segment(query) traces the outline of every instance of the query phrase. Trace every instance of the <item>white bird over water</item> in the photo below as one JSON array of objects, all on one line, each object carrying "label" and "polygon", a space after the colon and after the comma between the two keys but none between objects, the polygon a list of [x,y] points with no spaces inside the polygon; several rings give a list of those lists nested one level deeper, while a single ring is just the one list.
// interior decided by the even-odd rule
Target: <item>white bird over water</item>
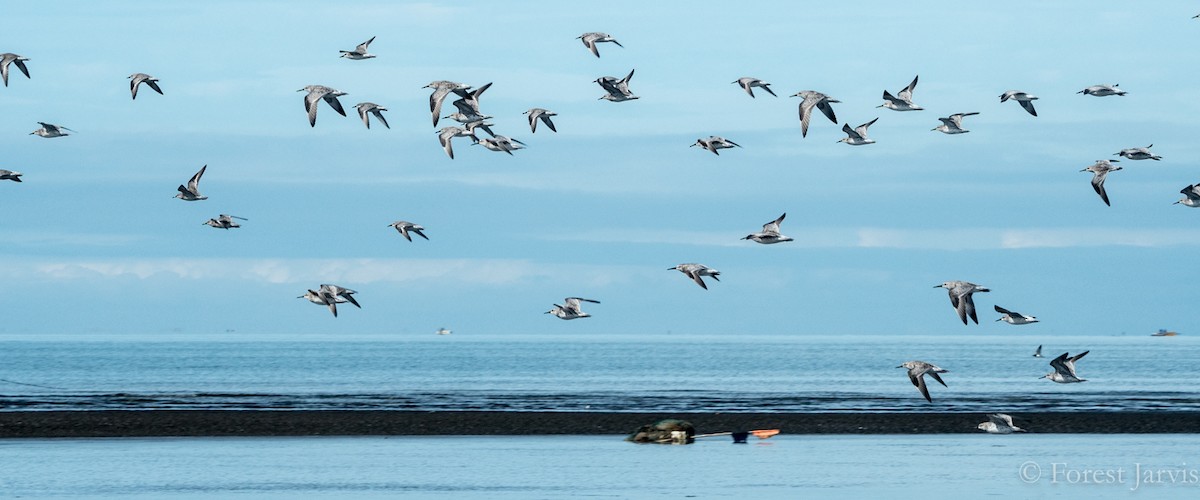
[{"label": "white bird over water", "polygon": [[1076,383],[1086,381],[1077,377],[1075,363],[1091,351],[1086,351],[1073,357],[1069,357],[1069,353],[1065,352],[1050,362],[1051,366],[1055,371],[1038,378],[1045,378],[1058,383]]},{"label": "white bird over water", "polygon": [[912,384],[917,387],[921,394],[930,402],[932,402],[924,377],[924,375],[928,374],[945,387],[948,387],[938,374],[949,372],[935,365],[922,361],[912,360],[903,363],[896,368],[905,368]]},{"label": "white bird over water", "polygon": [[333,295],[326,290],[315,291],[311,289],[307,289],[305,294],[296,298],[305,298],[314,304],[327,306],[335,318],[338,314],[336,304],[340,302],[346,302],[346,300]]},{"label": "white bird over water", "polygon": [[12,171],[4,169],[0,169],[0,180],[9,180],[20,183],[22,181],[20,177],[23,175],[21,172]]},{"label": "white bird over water", "polygon": [[347,116],[340,102],[336,97],[347,95],[347,94],[338,90],[328,87],[320,85],[310,85],[298,90],[297,92],[308,91],[304,98],[304,105],[310,122],[310,126],[315,127],[315,123],[317,114],[317,106],[319,101],[323,100],[331,107],[342,116]]},{"label": "white bird over water", "polygon": [[1037,358],[1041,358],[1043,357],[1042,352],[1043,345],[1039,345],[1032,356],[1033,357]]},{"label": "white bird over water", "polygon": [[413,241],[409,233],[414,233],[426,240],[430,239],[422,232],[425,228],[411,222],[401,220],[389,224],[389,226],[394,228],[404,237],[409,241]]},{"label": "white bird over water", "polygon": [[132,99],[136,99],[139,85],[144,83],[156,92],[163,96],[163,92],[157,83],[160,80],[144,73],[136,73],[129,76]]},{"label": "white bird over water", "polygon": [[799,105],[799,115],[801,123],[802,133],[802,137],[806,137],[812,113],[814,107],[820,110],[829,120],[835,124],[838,122],[831,104],[841,102],[819,92],[809,90],[805,90],[792,95],[791,97],[800,97],[803,99]]},{"label": "white bird over water", "polygon": [[1081,170],[1080,172],[1092,172],[1094,175],[1091,183],[1095,191],[1106,205],[1111,206],[1109,199],[1104,186],[1107,174],[1114,171],[1121,170],[1121,166],[1113,166],[1111,162],[1117,162],[1120,160],[1111,160],[1103,159],[1092,165]]},{"label": "white bird over water", "polygon": [[235,219],[246,221],[247,219],[241,217],[224,214],[220,214],[218,218],[211,218],[203,224],[216,228],[226,229],[227,230],[231,228],[240,228],[241,226],[232,220]]},{"label": "white bird over water", "polygon": [[531,129],[531,133],[536,133],[537,124],[539,120],[545,124],[552,132],[557,132],[554,124],[550,118],[558,114],[542,108],[532,108],[527,111],[522,113],[527,115],[529,123]]},{"label": "white bird over water", "polygon": [[200,194],[198,190],[198,183],[205,172],[207,167],[205,164],[199,171],[192,176],[186,185],[179,185],[177,189],[178,193],[173,197],[179,198],[185,201],[195,201],[208,199]]},{"label": "white bird over water", "polygon": [[512,155],[512,151],[520,149],[524,149],[526,144],[516,139],[501,135],[497,135],[492,138],[479,139],[476,143],[485,147],[486,149],[497,152],[503,152]]},{"label": "white bird over water", "polygon": [[771,84],[757,78],[749,77],[743,77],[730,83],[737,84],[742,88],[753,98],[755,97],[752,88],[757,87],[761,88],[773,96],[778,97],[769,87]]},{"label": "white bird over water", "polygon": [[390,129],[390,126],[382,114],[383,111],[388,111],[388,109],[374,103],[368,102],[364,102],[356,105],[356,108],[360,117],[369,130],[370,126],[369,115],[374,115],[386,128]]},{"label": "white bird over water", "polygon": [[943,124],[930,130],[934,131],[939,131],[946,134],[960,134],[969,132],[969,130],[964,129],[962,126],[962,119],[967,116],[979,115],[979,112],[970,112],[966,113],[957,113],[944,118],[938,118]]},{"label": "white bird over water", "polygon": [[1172,204],[1181,204],[1193,208],[1200,207],[1200,183],[1188,185],[1179,192],[1185,196],[1181,199]]},{"label": "white bird over water", "polygon": [[1014,425],[1010,415],[999,413],[987,415],[989,421],[978,424],[977,428],[993,434],[1010,434],[1014,432],[1026,432],[1025,430]]},{"label": "white bird over water", "polygon": [[741,239],[750,240],[762,244],[772,244],[782,242],[793,241],[793,238],[785,236],[780,234],[780,225],[786,216],[786,213],[784,213],[776,219],[763,225],[761,232],[750,234]]},{"label": "white bird over water", "polygon": [[976,311],[972,295],[976,292],[991,292],[988,288],[964,281],[949,281],[933,287],[947,289],[951,303],[957,312],[964,325],[968,324],[968,317],[978,325],[978,321]]},{"label": "white bird over water", "polygon": [[344,302],[348,302],[357,307],[360,308],[362,307],[352,295],[358,293],[353,290],[336,285],[330,284],[321,284],[319,288],[319,292],[327,296],[331,296],[336,298],[338,303]]},{"label": "white bird over water", "polygon": [[43,122],[38,122],[42,127],[30,133],[29,135],[36,135],[45,138],[53,138],[71,135],[63,131],[77,132],[64,126],[50,124]]},{"label": "white bird over water", "polygon": [[566,320],[589,317],[592,315],[581,311],[581,302],[588,302],[598,304],[601,302],[595,300],[577,297],[566,297],[563,305],[554,304],[551,310],[544,314],[552,314],[561,319]]},{"label": "white bird over water", "polygon": [[581,40],[584,45],[598,58],[600,57],[596,44],[598,43],[611,42],[623,48],[623,46],[614,38],[612,36],[605,33],[595,32],[589,32],[583,34],[576,38]]},{"label": "white bird over water", "polygon": [[1148,149],[1154,146],[1152,144],[1146,147],[1130,148],[1124,149],[1113,155],[1124,157],[1131,160],[1143,160],[1150,159],[1158,161],[1162,159],[1162,156],[1154,155]]},{"label": "white bird over water", "polygon": [[699,146],[719,156],[718,149],[728,149],[741,146],[731,141],[718,136],[711,136],[707,138],[698,139],[691,147]]},{"label": "white bird over water", "polygon": [[376,56],[367,52],[369,44],[372,43],[375,38],[374,36],[368,40],[356,46],[356,48],[352,51],[348,51],[340,50],[340,57],[355,60],[360,60],[372,58],[375,58]]},{"label": "white bird over water", "polygon": [[631,69],[630,73],[625,77],[621,79],[609,76],[605,76],[595,80],[606,92],[607,94],[598,99],[621,102],[640,98],[630,91],[628,85],[636,69]]},{"label": "white bird over water", "polygon": [[701,264],[693,263],[684,263],[668,269],[669,270],[678,270],[690,278],[703,289],[709,289],[702,279],[703,276],[708,276],[719,282],[720,272]]},{"label": "white bird over water", "polygon": [[1013,90],[1009,90],[999,96],[1001,103],[1011,99],[1016,101],[1030,114],[1036,117],[1037,113],[1032,102],[1034,100],[1040,99],[1038,97],[1023,91]]},{"label": "white bird over water", "polygon": [[876,143],[875,141],[867,137],[867,133],[868,127],[875,123],[878,119],[878,117],[869,122],[862,124],[852,130],[847,123],[843,125],[842,131],[847,134],[847,137],[839,140],[838,142],[844,142],[850,145],[864,145]]},{"label": "white bird over water", "polygon": [[995,321],[1004,321],[1007,323],[1014,325],[1021,325],[1035,323],[1039,321],[1036,317],[1026,315],[1013,311],[1008,310],[997,305],[994,305],[994,310],[1003,316]]},{"label": "white bird over water", "polygon": [[1123,96],[1128,93],[1118,88],[1118,84],[1109,85],[1105,84],[1096,85],[1090,86],[1076,93],[1080,94],[1098,96],[1109,96],[1114,95]]},{"label": "white bird over water", "polygon": [[8,81],[10,64],[15,64],[20,71],[28,78],[30,78],[29,72],[24,62],[29,60],[29,59],[13,53],[4,53],[0,55],[0,75],[3,79],[4,86],[8,87]]},{"label": "white bird over water", "polygon": [[474,143],[479,141],[471,131],[458,127],[444,127],[438,131],[438,135],[439,141],[450,159],[454,159],[454,155],[452,145],[452,139],[458,137],[471,137]]},{"label": "white bird over water", "polygon": [[429,104],[432,115],[433,127],[437,125],[441,111],[442,104],[446,96],[452,92],[464,97],[467,95],[467,91],[471,86],[460,83],[448,81],[435,81],[423,87],[434,89],[430,96]]},{"label": "white bird over water", "polygon": [[898,111],[906,111],[923,110],[924,108],[912,102],[912,94],[917,84],[919,75],[913,78],[915,79],[907,86],[903,89],[895,96],[891,95],[887,90],[883,90],[882,98],[886,101],[878,107],[884,107]]}]

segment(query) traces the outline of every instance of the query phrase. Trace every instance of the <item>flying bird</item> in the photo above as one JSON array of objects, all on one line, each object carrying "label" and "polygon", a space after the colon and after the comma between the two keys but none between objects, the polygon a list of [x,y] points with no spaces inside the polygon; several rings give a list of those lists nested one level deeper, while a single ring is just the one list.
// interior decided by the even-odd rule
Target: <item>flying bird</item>
[{"label": "flying bird", "polygon": [[921,106],[915,104],[912,100],[912,94],[917,84],[919,75],[909,84],[895,96],[894,96],[884,89],[882,97],[886,102],[876,107],[884,107],[898,111],[905,111],[924,110]]},{"label": "flying bird", "polygon": [[474,90],[459,92],[460,98],[451,103],[462,113],[466,115],[484,115],[480,110],[479,98],[493,84],[490,82]]},{"label": "flying bird", "polygon": [[208,199],[200,194],[198,190],[198,183],[206,170],[206,164],[200,170],[191,177],[186,186],[182,185],[177,187],[178,193],[173,197],[179,198],[185,201],[195,201]]},{"label": "flying bird", "polygon": [[364,102],[356,105],[359,115],[368,129],[370,128],[370,124],[369,115],[374,115],[386,128],[390,129],[390,126],[382,114],[383,111],[388,111],[388,109],[374,103],[368,102]]},{"label": "flying bird", "polygon": [[1193,208],[1200,207],[1200,183],[1188,185],[1179,192],[1185,196],[1181,199],[1172,204],[1181,204]]},{"label": "flying bird", "polygon": [[847,137],[839,140],[838,142],[844,142],[850,145],[863,145],[875,143],[875,141],[867,137],[867,131],[868,127],[875,123],[878,119],[878,117],[869,122],[862,124],[852,130],[847,123],[843,125],[842,131],[847,134]]},{"label": "flying bird", "polygon": [[761,88],[773,96],[778,97],[769,87],[770,83],[765,82],[757,78],[749,77],[743,77],[730,83],[737,84],[742,88],[754,99],[755,96],[751,87],[757,87]]},{"label": "flying bird", "polygon": [[532,134],[536,132],[537,124],[539,120],[547,126],[551,131],[556,132],[555,124],[551,121],[551,117],[556,116],[558,114],[542,108],[532,108],[522,114],[527,115]]},{"label": "flying bird", "polygon": [[342,116],[347,116],[340,102],[336,97],[347,95],[347,94],[338,90],[328,87],[320,85],[310,85],[296,91],[299,92],[305,91],[309,92],[304,97],[304,103],[310,123],[310,126],[315,127],[315,123],[317,114],[317,106],[319,101],[323,100],[331,107]]},{"label": "flying bird", "polygon": [[607,93],[599,99],[620,102],[637,99],[640,97],[634,95],[629,89],[628,84],[634,74],[634,68],[630,72],[626,77],[619,79],[609,76],[602,77],[595,80]]},{"label": "flying bird", "polygon": [[938,118],[943,124],[932,129],[932,131],[939,131],[948,134],[960,134],[970,132],[962,127],[962,119],[967,116],[978,115],[980,112],[970,112],[966,113],[957,113],[944,118]]},{"label": "flying bird", "polygon": [[1043,345],[1039,345],[1036,350],[1032,357],[1038,358],[1042,358],[1043,357],[1042,352]]},{"label": "flying bird", "polygon": [[600,57],[596,44],[598,43],[611,42],[623,48],[623,46],[615,39],[612,36],[605,33],[593,32],[589,32],[583,34],[576,38],[581,40],[584,45],[598,58]]},{"label": "flying bird", "polygon": [[401,220],[389,224],[389,226],[394,228],[404,237],[409,241],[413,241],[409,233],[414,233],[426,240],[430,239],[422,232],[425,228],[422,226],[406,221]]},{"label": "flying bird", "polygon": [[471,86],[460,83],[441,80],[443,81],[435,81],[423,87],[434,89],[430,96],[429,103],[432,114],[433,126],[437,125],[441,111],[442,104],[446,96],[452,92],[464,98]]},{"label": "flying bird", "polygon": [[1014,90],[1009,90],[999,96],[1002,103],[1011,99],[1016,101],[1030,114],[1036,117],[1037,113],[1032,102],[1034,100],[1040,99],[1038,97],[1022,91]]},{"label": "flying bird", "polygon": [[703,276],[708,276],[719,282],[720,272],[701,264],[691,263],[684,263],[668,269],[669,270],[678,270],[690,278],[703,289],[709,289],[702,279]]},{"label": "flying bird", "polygon": [[1128,93],[1118,88],[1118,84],[1109,85],[1105,84],[1096,85],[1090,86],[1078,92],[1078,94],[1091,95],[1101,97],[1114,95],[1123,96]]},{"label": "flying bird", "polygon": [[203,224],[216,228],[227,229],[242,227],[232,219],[236,219],[246,221],[247,219],[241,217],[224,214],[220,214],[218,218],[211,218]]},{"label": "flying bird", "polygon": [[592,315],[581,311],[581,302],[588,302],[598,304],[601,302],[595,300],[577,297],[566,297],[563,305],[554,304],[552,309],[544,314],[552,314],[561,319],[566,320],[589,317]]},{"label": "flying bird", "polygon": [[20,177],[23,175],[21,172],[12,171],[4,169],[0,169],[0,180],[10,180],[18,183],[23,182]]},{"label": "flying bird", "polygon": [[1078,377],[1076,372],[1075,363],[1086,355],[1091,351],[1086,351],[1073,357],[1069,357],[1069,353],[1065,352],[1050,362],[1051,366],[1055,371],[1038,378],[1046,378],[1054,382],[1061,383],[1075,383],[1087,381]]},{"label": "flying bird", "polygon": [[741,239],[750,240],[762,244],[771,244],[783,242],[793,241],[793,238],[785,236],[780,234],[780,225],[786,216],[786,213],[784,213],[776,219],[763,225],[761,232],[750,234]]},{"label": "flying bird", "polygon": [[348,302],[357,307],[358,308],[362,307],[352,295],[358,293],[353,290],[336,285],[330,284],[321,284],[319,287],[319,293],[335,298],[337,303]]},{"label": "flying bird", "polygon": [[1014,432],[1026,432],[1025,430],[1014,425],[1010,415],[999,413],[986,415],[989,421],[978,424],[977,428],[993,434],[1010,434]]},{"label": "flying bird", "polygon": [[305,294],[296,298],[305,298],[314,304],[327,306],[335,318],[338,316],[336,304],[340,302],[346,302],[346,300],[333,295],[326,290],[315,291],[308,288]]},{"label": "flying bird", "polygon": [[129,76],[130,82],[130,90],[133,98],[135,101],[138,91],[139,85],[144,83],[153,90],[161,95],[164,95],[158,84],[158,79],[144,73],[136,73]]},{"label": "flying bird", "polygon": [[935,288],[946,288],[952,305],[956,310],[964,325],[968,324],[967,319],[968,317],[978,325],[978,321],[972,295],[976,292],[989,292],[989,289],[969,282],[961,281],[949,281],[933,287]]},{"label": "flying bird", "polygon": [[368,40],[356,46],[356,48],[352,51],[348,51],[340,50],[341,56],[339,57],[354,60],[362,60],[376,57],[376,56],[367,52],[369,44],[372,43],[375,38],[374,36]]},{"label": "flying bird", "polygon": [[31,78],[27,67],[24,62],[29,60],[29,59],[13,53],[4,53],[0,55],[0,76],[2,76],[4,85],[8,87],[8,81],[10,64],[15,64],[18,69],[28,78]]},{"label": "flying bird", "polygon": [[471,137],[474,143],[479,141],[471,131],[458,127],[444,127],[438,131],[438,135],[439,141],[445,151],[451,159],[455,159],[452,147],[452,139],[458,137]]},{"label": "flying bird", "polygon": [[995,321],[1004,321],[1007,323],[1014,325],[1021,325],[1035,323],[1039,321],[1036,317],[1026,315],[1013,311],[1008,310],[997,305],[994,305],[994,310],[1003,316]]},{"label": "flying bird", "polygon": [[36,135],[45,138],[53,138],[71,135],[64,131],[76,132],[75,131],[64,126],[50,124],[43,122],[38,122],[42,127],[30,133],[29,135]]},{"label": "flying bird", "polygon": [[793,95],[790,97],[801,97],[802,100],[799,106],[799,113],[802,131],[802,137],[806,137],[808,127],[810,122],[812,111],[814,107],[820,110],[828,119],[836,125],[837,119],[831,105],[833,103],[840,103],[840,101],[833,99],[822,93],[809,90],[804,90]]},{"label": "flying bird", "polygon": [[519,149],[524,149],[525,143],[518,140],[501,135],[497,135],[492,138],[479,139],[475,144],[483,145],[488,150],[499,152],[503,152],[512,155],[512,152]]},{"label": "flying bird", "polygon": [[905,368],[912,384],[917,387],[920,392],[928,402],[932,402],[924,377],[924,375],[929,375],[945,387],[948,387],[938,374],[941,373],[947,373],[948,371],[927,362],[914,360],[905,362],[896,368]]},{"label": "flying bird", "polygon": [[1106,205],[1111,206],[1108,195],[1107,194],[1104,185],[1108,173],[1122,169],[1122,167],[1110,165],[1113,162],[1117,162],[1120,160],[1111,160],[1103,159],[1079,172],[1091,172],[1094,174],[1091,183],[1095,191],[1099,195]]},{"label": "flying bird", "polygon": [[1130,148],[1124,149],[1113,155],[1124,157],[1131,160],[1141,160],[1150,159],[1158,161],[1162,159],[1162,156],[1153,155],[1148,149],[1154,146],[1152,144],[1146,147]]},{"label": "flying bird", "polygon": [[691,147],[699,146],[719,156],[718,149],[728,149],[741,146],[731,141],[718,136],[711,136],[706,139],[698,139]]}]

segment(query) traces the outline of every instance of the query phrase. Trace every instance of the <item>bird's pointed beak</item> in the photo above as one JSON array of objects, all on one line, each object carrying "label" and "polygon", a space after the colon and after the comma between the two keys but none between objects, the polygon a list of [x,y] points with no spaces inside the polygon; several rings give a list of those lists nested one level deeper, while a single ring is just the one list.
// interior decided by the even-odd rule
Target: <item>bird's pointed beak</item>
[{"label": "bird's pointed beak", "polygon": [[998,318],[1000,319],[994,320],[998,322],[1003,320],[1003,318]]}]

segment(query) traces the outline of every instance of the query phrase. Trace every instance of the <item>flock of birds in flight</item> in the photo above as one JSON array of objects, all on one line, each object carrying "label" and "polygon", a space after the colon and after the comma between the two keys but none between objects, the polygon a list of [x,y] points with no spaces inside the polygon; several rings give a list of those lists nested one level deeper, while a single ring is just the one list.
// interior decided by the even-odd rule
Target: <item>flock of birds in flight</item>
[{"label": "flock of birds in flight", "polygon": [[[423,87],[433,89],[429,99],[433,127],[443,118],[457,122],[462,126],[448,126],[437,130],[438,141],[450,159],[454,158],[452,139],[465,138],[492,151],[511,154],[527,145],[517,139],[493,133],[491,117],[480,110],[480,99],[492,83],[477,87],[439,79]],[[818,91],[804,90],[790,96],[800,98],[799,117],[802,138],[806,137],[815,108],[836,125],[838,121],[832,105],[842,102]],[[951,304],[965,325],[969,319],[979,324],[972,294],[991,290],[967,281],[948,281],[934,287],[947,289]],[[348,93],[323,85],[309,85],[297,90],[305,93],[303,101],[310,127],[315,127],[319,104],[323,102],[340,115],[347,116],[338,98]],[[336,318],[338,304],[347,303],[362,308],[354,297],[355,291],[335,284],[322,284],[298,297],[327,307]],[[926,374],[945,387],[940,374],[948,371],[930,363],[915,360],[903,363],[896,368],[905,368],[912,383],[928,401],[932,402],[925,379]],[[632,69],[624,78],[604,76],[594,80],[604,92],[600,100],[622,102],[639,99],[628,87],[635,73]],[[903,112],[925,110],[913,100],[919,77],[914,77],[910,83],[894,95],[885,89],[882,94],[884,102],[877,107]],[[1074,383],[1086,381],[1077,376],[1075,364],[1086,352],[1072,356],[1064,352],[1049,363],[1054,371],[1041,377],[1060,383]],[[1091,184],[1103,202],[1111,206],[1104,184],[1108,174],[1123,169],[1112,164],[1120,160],[1102,159],[1080,171],[1093,173]],[[762,244],[773,244],[794,241],[779,231],[786,212],[742,239]],[[590,317],[581,307],[583,302],[599,304],[596,300],[579,297],[568,297],[545,313],[566,320]],[[699,263],[684,263],[667,269],[679,271],[703,289],[708,289],[704,276],[718,282],[719,271]],[[879,117],[855,127],[844,122],[841,130],[847,135],[838,141],[855,146],[874,144],[867,131]],[[0,57],[0,76],[7,88],[12,66],[29,78],[28,58],[12,53],[2,53]],[[961,112],[937,119],[942,123],[931,130],[950,135],[967,133],[962,120],[979,112]],[[186,185],[179,185],[175,197],[185,201],[207,200],[199,191],[199,183],[206,170],[206,164],[190,178]],[[365,126],[370,129],[372,116],[387,128],[391,128],[383,114],[388,109],[371,101],[354,105]],[[525,111],[531,133],[536,133],[539,121],[553,132],[557,130],[551,118],[558,115],[550,110],[535,107]],[[1038,97],[1025,91],[1009,90],[999,96],[1000,102],[1015,101],[1034,118],[1038,116],[1033,103]],[[994,414],[978,427],[988,432],[1007,433],[1024,430],[1014,426],[1009,415]],[[577,37],[596,58],[601,57],[597,44],[608,43],[623,47],[614,37],[605,33],[589,32]],[[136,100],[141,84],[163,96],[158,79],[146,73],[129,75],[131,98]],[[741,148],[737,143],[719,136],[698,139],[694,144],[718,156],[721,149]],[[778,98],[768,82],[753,77],[743,77],[733,81],[753,99],[756,87]],[[1100,97],[1127,95],[1118,85],[1099,84],[1083,88],[1078,94]],[[401,220],[388,225],[411,243],[413,234],[428,240],[421,225]],[[61,125],[39,122],[40,128],[29,134],[45,138],[64,137],[75,131]],[[995,306],[1001,321],[1014,325],[1038,323],[1037,318]],[[1162,160],[1150,151],[1151,146],[1124,149],[1113,155],[1130,160]],[[241,227],[235,220],[248,219],[221,213],[202,224],[226,230]],[[1180,190],[1185,197],[1174,203],[1190,207],[1200,207],[1200,186],[1198,182]],[[376,58],[367,51],[373,37],[351,50],[341,50],[341,57],[352,61]],[[440,117],[444,100],[452,94],[459,98],[451,102],[457,112]],[[0,179],[21,182],[22,173],[0,169]],[[480,138],[476,130],[484,130],[490,137]],[[1041,358],[1041,345],[1033,356]]]}]

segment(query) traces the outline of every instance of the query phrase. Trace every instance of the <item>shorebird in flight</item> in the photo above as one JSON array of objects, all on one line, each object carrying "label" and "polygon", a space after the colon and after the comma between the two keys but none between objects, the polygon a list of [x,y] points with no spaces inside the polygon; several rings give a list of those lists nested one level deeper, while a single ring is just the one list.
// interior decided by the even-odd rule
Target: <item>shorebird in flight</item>
[{"label": "shorebird in flight", "polygon": [[1179,192],[1185,196],[1173,204],[1181,204],[1185,206],[1195,208],[1200,206],[1200,183],[1188,185]]},{"label": "shorebird in flight", "polygon": [[968,317],[978,325],[978,321],[976,311],[972,296],[974,292],[989,292],[989,289],[966,281],[948,281],[934,287],[935,288],[946,288],[952,305],[956,310],[964,325],[968,324]]},{"label": "shorebird in flight", "polygon": [[962,126],[962,119],[967,116],[978,115],[980,112],[970,112],[966,113],[957,113],[944,118],[938,118],[943,124],[931,129],[934,131],[939,131],[946,134],[960,134],[969,132],[969,130],[964,129]]},{"label": "shorebird in flight", "polygon": [[596,44],[598,43],[611,42],[623,48],[623,46],[615,39],[612,36],[605,33],[595,32],[589,32],[583,34],[576,38],[581,40],[584,45],[598,58],[600,57]]},{"label": "shorebird in flight", "polygon": [[362,307],[352,295],[358,293],[353,290],[336,285],[330,284],[321,284],[319,288],[319,293],[327,296],[334,297],[338,303],[344,302],[348,302],[357,307],[360,308]]},{"label": "shorebird in flight", "polygon": [[1013,311],[1008,310],[997,305],[994,305],[994,310],[1003,316],[995,321],[1003,321],[1009,324],[1016,325],[1021,325],[1035,323],[1039,321],[1036,317],[1026,315]]},{"label": "shorebird in flight", "polygon": [[907,86],[894,96],[884,89],[882,97],[886,102],[876,107],[884,107],[898,111],[906,111],[923,110],[924,108],[915,104],[912,100],[912,94],[917,84],[919,75]]},{"label": "shorebird in flight", "polygon": [[297,297],[306,299],[314,304],[327,306],[335,318],[338,314],[336,304],[340,302],[346,302],[346,300],[333,295],[326,290],[315,291],[311,289],[307,289],[305,294]]},{"label": "shorebird in flight", "polygon": [[852,130],[847,123],[843,125],[842,131],[847,134],[847,137],[839,140],[838,142],[844,142],[850,145],[863,145],[875,143],[875,141],[867,137],[867,131],[868,127],[875,123],[878,119],[878,117],[869,122],[862,124]]},{"label": "shorebird in flight", "polygon": [[558,114],[542,108],[532,108],[522,114],[527,115],[532,134],[536,132],[538,120],[545,124],[551,131],[556,132],[555,124],[551,121],[551,117],[556,116]]},{"label": "shorebird in flight", "polygon": [[799,106],[799,113],[802,131],[802,137],[806,137],[812,113],[814,107],[820,110],[828,119],[836,125],[837,119],[831,105],[833,103],[840,103],[840,101],[833,99],[822,93],[809,90],[804,90],[793,95],[790,97],[801,97],[802,100]]},{"label": "shorebird in flight", "polygon": [[205,164],[200,170],[191,177],[186,186],[181,184],[177,189],[178,193],[173,197],[179,198],[185,201],[195,201],[208,199],[200,194],[198,190],[198,183],[205,172],[207,167]]},{"label": "shorebird in flight", "polygon": [[525,143],[518,140],[501,135],[497,135],[492,138],[486,138],[478,140],[475,144],[479,144],[492,151],[503,152],[512,155],[513,151],[525,148]]},{"label": "shorebird in flight", "polygon": [[132,95],[132,99],[136,99],[138,89],[140,84],[144,83],[153,90],[161,95],[164,95],[158,84],[158,79],[144,73],[136,73],[129,76],[130,82],[130,90]]},{"label": "shorebird in flight", "polygon": [[1010,415],[999,413],[987,415],[989,421],[978,424],[977,428],[993,434],[1009,434],[1015,432],[1026,432],[1025,430],[1014,425]]},{"label": "shorebird in flight", "polygon": [[4,53],[0,55],[0,75],[3,79],[4,86],[8,86],[9,69],[11,64],[15,64],[18,69],[28,78],[30,78],[30,74],[24,62],[29,60],[29,59],[13,53]]},{"label": "shorebird in flight", "polygon": [[1096,85],[1090,86],[1076,93],[1080,94],[1098,96],[1109,96],[1114,95],[1123,96],[1128,93],[1118,88],[1118,84],[1109,85],[1105,84]]},{"label": "shorebird in flight", "polygon": [[1154,155],[1148,149],[1154,146],[1152,144],[1146,147],[1129,148],[1124,149],[1113,155],[1124,157],[1131,160],[1141,160],[1150,159],[1158,161],[1162,159],[1162,156]]},{"label": "shorebird in flight", "polygon": [[220,214],[218,218],[211,218],[203,224],[216,228],[226,229],[242,227],[232,219],[236,219],[246,221],[247,219],[241,217],[224,214]]},{"label": "shorebird in flight", "polygon": [[793,238],[785,236],[780,234],[780,225],[786,216],[786,213],[784,213],[776,219],[763,225],[761,232],[750,234],[741,239],[750,240],[762,244],[772,244],[782,242],[793,241]]},{"label": "shorebird in flight", "polygon": [[426,240],[430,240],[427,236],[423,234],[424,227],[407,221],[400,220],[388,225],[394,228],[404,237],[409,241],[413,241],[409,233],[414,233]]},{"label": "shorebird in flight", "polygon": [[743,77],[730,83],[737,84],[742,88],[753,98],[755,97],[752,88],[757,87],[761,88],[773,96],[778,97],[769,87],[770,83],[765,82],[757,78],[749,77]]},{"label": "shorebird in flight", "polygon": [[638,99],[639,97],[634,95],[629,89],[628,85],[636,69],[631,69],[630,73],[625,77],[621,79],[616,79],[615,77],[607,76],[602,77],[595,80],[607,93],[599,99],[620,102],[628,100]]},{"label": "shorebird in flight", "polygon": [[1032,102],[1034,100],[1040,99],[1038,97],[1022,91],[1014,90],[1009,90],[999,96],[1001,103],[1011,99],[1016,101],[1030,114],[1036,117],[1037,113]]},{"label": "shorebird in flight", "polygon": [[317,106],[319,101],[323,100],[331,107],[342,116],[347,116],[340,102],[336,97],[347,95],[347,94],[338,90],[328,87],[320,85],[310,85],[296,91],[299,92],[308,91],[304,98],[304,105],[310,122],[310,126],[315,127],[315,123],[317,114]]},{"label": "shorebird in flight", "polygon": [[1039,345],[1036,350],[1032,357],[1038,358],[1042,358],[1043,357],[1042,352],[1043,345]]},{"label": "shorebird in flight", "polygon": [[1095,191],[1106,205],[1111,206],[1109,199],[1104,186],[1107,175],[1111,172],[1121,170],[1121,166],[1113,166],[1111,162],[1117,162],[1120,160],[1099,160],[1094,164],[1080,171],[1081,172],[1091,172],[1094,174],[1091,183]]},{"label": "shorebird in flight", "polygon": [[484,114],[480,111],[480,106],[479,99],[482,95],[493,83],[490,82],[474,90],[468,91],[457,92],[461,97],[451,103],[462,113],[468,116],[472,116],[476,115],[481,116]]},{"label": "shorebird in flight", "polygon": [[390,129],[390,126],[382,114],[383,111],[388,111],[388,109],[374,103],[368,102],[364,102],[356,105],[359,115],[368,129],[370,128],[370,124],[369,115],[374,115],[386,128]]},{"label": "shorebird in flight", "polygon": [[1069,353],[1065,352],[1050,362],[1051,366],[1055,371],[1038,378],[1045,378],[1058,383],[1076,383],[1085,381],[1087,380],[1078,378],[1076,371],[1075,364],[1078,360],[1086,355],[1091,351],[1086,351],[1073,357],[1069,357]]},{"label": "shorebird in flight", "polygon": [[582,311],[580,307],[582,302],[587,302],[599,304],[599,301],[577,297],[566,297],[563,305],[554,304],[552,309],[544,314],[552,314],[561,319],[566,320],[581,318],[590,317],[591,315]]},{"label": "shorebird in flight", "polygon": [[367,52],[369,44],[372,43],[375,38],[374,36],[368,40],[360,44],[352,51],[348,51],[340,50],[340,57],[355,60],[362,60],[376,57],[376,56]]},{"label": "shorebird in flight", "polygon": [[924,375],[929,375],[945,387],[948,387],[938,374],[941,373],[947,373],[948,371],[927,362],[914,360],[905,362],[896,368],[905,368],[912,384],[917,387],[920,392],[928,402],[932,402],[924,377]]},{"label": "shorebird in flight", "polygon": [[437,126],[443,102],[446,96],[452,92],[464,98],[471,86],[460,83],[442,80],[444,81],[435,81],[423,87],[434,89],[430,96],[429,102],[432,115],[433,126]]},{"label": "shorebird in flight", "polygon": [[42,127],[30,133],[30,135],[36,135],[45,138],[53,138],[71,135],[63,131],[77,132],[64,126],[56,125],[43,122],[38,122]]},{"label": "shorebird in flight", "polygon": [[0,169],[0,180],[10,180],[16,182],[23,182],[20,177],[23,175],[21,172],[12,171],[4,169]]},{"label": "shorebird in flight", "polygon": [[727,149],[741,146],[731,141],[718,136],[711,136],[706,139],[699,139],[693,144],[690,146],[699,146],[719,156],[718,149]]},{"label": "shorebird in flight", "polygon": [[454,154],[452,146],[452,139],[458,137],[471,137],[473,142],[478,142],[478,140],[471,131],[458,127],[443,127],[438,132],[438,138],[440,143],[450,159],[454,159]]},{"label": "shorebird in flight", "polygon": [[666,268],[669,270],[678,270],[690,278],[703,289],[709,289],[701,277],[708,276],[719,282],[720,272],[701,264],[691,263],[684,263],[671,268]]}]

